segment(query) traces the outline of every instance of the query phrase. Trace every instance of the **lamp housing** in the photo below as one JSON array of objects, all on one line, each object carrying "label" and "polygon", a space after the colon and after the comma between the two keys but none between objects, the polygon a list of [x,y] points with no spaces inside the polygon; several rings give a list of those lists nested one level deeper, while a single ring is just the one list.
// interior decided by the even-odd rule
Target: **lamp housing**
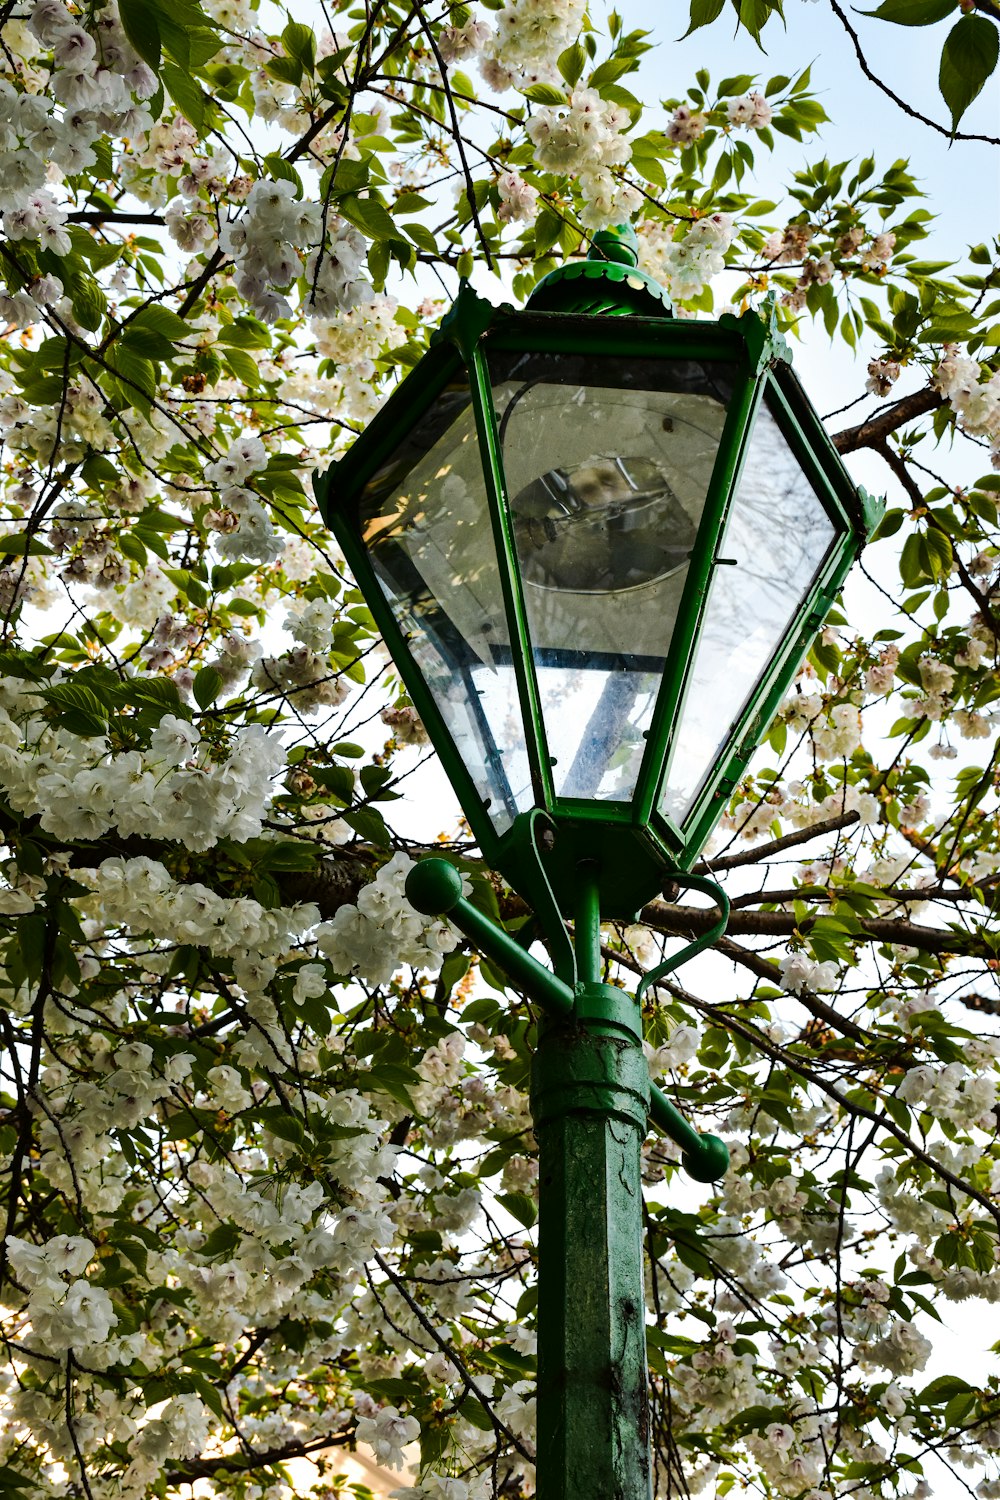
[{"label": "lamp housing", "polygon": [[465,284],[426,352],[343,458],[316,480],[316,496],[447,773],[487,863],[530,900],[540,852],[550,888],[563,914],[571,915],[580,860],[598,862],[602,913],[627,919],[699,856],[884,505],[854,484],[795,374],[774,318],[750,311],[709,321],[674,318],[664,290],[635,267],[634,235],[621,230],[596,237],[603,257],[568,263],[540,281],[524,309],[490,305]]}]

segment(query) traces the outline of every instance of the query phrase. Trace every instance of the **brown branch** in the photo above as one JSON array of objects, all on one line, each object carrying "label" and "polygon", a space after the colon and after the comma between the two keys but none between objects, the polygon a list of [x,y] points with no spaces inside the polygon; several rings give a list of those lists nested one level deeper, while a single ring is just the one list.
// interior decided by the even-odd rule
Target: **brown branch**
[{"label": "brown branch", "polygon": [[869,66],[863,53],[858,35],[836,0],[830,0],[831,7],[852,40],[859,65],[866,78],[895,103],[903,112],[951,140],[981,141],[994,145],[1000,145],[1000,138],[986,135],[959,132],[944,126],[919,112],[909,105],[876,75]]},{"label": "brown branch", "polygon": [[659,985],[675,998],[711,1020],[715,1025],[741,1036],[765,1056],[778,1063],[834,1100],[846,1114],[865,1118],[894,1137],[915,1160],[920,1161],[944,1181],[985,1209],[1000,1228],[1000,1206],[994,1198],[960,1177],[916,1141],[884,1111],[879,1112],[863,1104],[855,1097],[848,1097],[837,1087],[805,1064],[802,1059],[775,1042],[751,1022],[703,1000],[667,978]]},{"label": "brown branch", "polygon": [[[780,906],[797,901],[816,904],[828,904],[850,898],[852,888],[806,884],[799,886],[772,890],[762,889],[732,898],[732,909],[751,907],[759,903]],[[878,899],[903,905],[909,902],[924,903],[938,901],[957,902],[974,901],[983,904],[977,889],[967,887],[955,889],[936,885],[909,889],[889,887],[879,890]]]},{"label": "brown branch", "polygon": [[151,213],[147,214],[98,210],[78,210],[67,215],[67,222],[100,226],[107,222],[116,222],[164,226],[166,221],[162,215]]},{"label": "brown branch", "polygon": [[700,862],[694,868],[693,873],[713,875],[721,871],[761,862],[774,855],[829,833],[837,831],[859,821],[858,811],[849,811],[830,818],[818,821],[807,828],[793,832],[738,854]]},{"label": "brown branch", "polygon": [[843,429],[832,436],[833,446],[842,454],[853,452],[866,447],[878,448],[895,430],[942,406],[945,398],[931,386],[926,387],[903,398],[854,427]]},{"label": "brown branch", "polygon": [[[931,927],[891,918],[858,918],[859,936],[870,941],[917,948],[925,952],[940,954],[958,954],[969,957],[995,957],[995,949],[978,933]],[[781,938],[807,935],[819,917],[808,917],[799,922],[793,913],[736,910],[730,913],[727,931],[730,936]],[[717,920],[716,910],[665,903],[653,903],[643,909],[640,920],[652,929],[669,935],[691,937],[707,931]]]},{"label": "brown branch", "polygon": [[971,1010],[992,1015],[1000,1015],[1000,999],[984,996],[976,992],[970,992],[964,995],[956,997],[962,1005]]},{"label": "brown branch", "polygon": [[207,1459],[194,1459],[183,1462],[177,1469],[167,1472],[164,1477],[167,1486],[186,1485],[203,1478],[208,1478],[218,1474],[251,1472],[267,1466],[284,1462],[291,1458],[307,1456],[314,1452],[334,1446],[345,1447],[350,1440],[350,1433],[339,1433],[335,1435],[325,1435],[305,1441],[294,1439],[283,1445],[261,1452],[249,1451]]},{"label": "brown branch", "polygon": [[452,125],[452,134],[459,157],[470,214],[484,257],[488,271],[495,272],[495,266],[488,241],[482,225],[476,200],[475,187],[466,152],[454,96],[451,90],[447,67],[431,28],[420,10],[421,28],[434,55],[444,88],[447,107]]},{"label": "brown branch", "polygon": [[[839,1033],[849,1037],[863,1047],[869,1044],[869,1034],[859,1025],[839,1012],[812,991],[795,992],[794,997],[813,1017]],[[719,951],[769,983],[780,984],[780,968],[776,963],[734,942],[727,937],[722,937],[716,945]]]},{"label": "brown branch", "polygon": [[431,1338],[439,1350],[455,1367],[465,1387],[465,1392],[475,1396],[489,1420],[497,1437],[503,1436],[520,1456],[529,1462],[534,1462],[534,1454],[527,1450],[510,1427],[506,1425],[494,1410],[487,1395],[471,1374],[458,1350],[442,1336],[435,1325],[406,1287],[404,1279],[394,1271],[379,1252],[374,1251],[373,1259],[407,1305],[425,1333]]}]

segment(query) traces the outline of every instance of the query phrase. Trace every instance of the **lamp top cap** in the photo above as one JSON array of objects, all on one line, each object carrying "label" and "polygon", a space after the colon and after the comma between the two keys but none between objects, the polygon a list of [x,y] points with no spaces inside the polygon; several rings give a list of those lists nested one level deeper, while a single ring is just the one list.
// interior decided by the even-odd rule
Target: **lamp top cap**
[{"label": "lamp top cap", "polygon": [[631,223],[600,229],[594,234],[588,258],[594,260],[605,260],[620,264],[634,267],[638,265],[639,257],[639,247],[637,235]]},{"label": "lamp top cap", "polygon": [[539,281],[528,299],[527,308],[533,312],[557,312],[571,314],[634,314],[647,317],[672,316],[672,306],[667,292],[652,276],[639,268],[639,242],[633,225],[627,223],[595,231],[587,257],[564,262]]}]

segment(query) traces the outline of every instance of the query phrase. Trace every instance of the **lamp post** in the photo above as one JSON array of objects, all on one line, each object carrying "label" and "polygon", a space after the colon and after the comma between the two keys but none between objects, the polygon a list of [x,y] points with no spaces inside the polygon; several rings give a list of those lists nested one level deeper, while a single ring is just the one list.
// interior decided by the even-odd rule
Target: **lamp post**
[{"label": "lamp post", "polygon": [[[418,910],[447,917],[539,1006],[543,1016],[532,1071],[532,1112],[540,1155],[537,1482],[540,1500],[649,1500],[650,1487],[642,1253],[641,1145],[650,1120],[681,1146],[683,1166],[698,1181],[715,1181],[727,1168],[725,1144],[697,1133],[648,1079],[641,1044],[641,998],[647,988],[724,931],[729,902],[715,882],[689,873],[883,506],[855,487],[791,369],[789,349],[773,324],[752,312],[708,322],[674,319],[664,290],[638,269],[635,233],[629,228],[599,232],[589,259],[564,265],[539,283],[524,310],[491,307],[464,286],[427,352],[346,455],[317,481],[317,496],[450,779],[485,858],[534,908],[551,953],[553,973],[463,898],[459,874],[446,860],[425,859],[411,873],[406,892]],[[601,981],[600,920],[629,919],[671,879],[713,896],[721,915],[712,930],[643,978],[634,997]]]}]

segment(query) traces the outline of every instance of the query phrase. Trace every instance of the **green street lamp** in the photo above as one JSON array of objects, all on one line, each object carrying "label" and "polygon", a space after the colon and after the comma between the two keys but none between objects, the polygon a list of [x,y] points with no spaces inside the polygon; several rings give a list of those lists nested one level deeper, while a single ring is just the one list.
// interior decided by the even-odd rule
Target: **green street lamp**
[{"label": "green street lamp", "polygon": [[[554,974],[463,898],[458,872],[443,859],[421,861],[407,883],[413,905],[451,920],[540,1006],[544,1017],[532,1072],[532,1107],[540,1158],[537,1485],[541,1500],[648,1500],[651,1491],[646,1384],[640,1150],[650,1119],[680,1145],[689,1175],[710,1182],[726,1170],[726,1147],[715,1137],[699,1135],[648,1080],[641,1045],[641,997],[648,987],[723,931],[729,903],[715,883],[689,873],[883,507],[854,485],[790,367],[790,351],[773,324],[750,312],[709,322],[673,318],[665,291],[638,269],[635,234],[628,228],[598,233],[590,258],[563,266],[539,282],[524,310],[489,305],[464,286],[426,354],[339,463],[317,479],[317,496],[454,788],[484,857],[534,909],[551,951]],[[642,979],[635,997],[601,982],[600,920],[632,918],[669,880],[710,893],[721,910],[716,927]]]}]

